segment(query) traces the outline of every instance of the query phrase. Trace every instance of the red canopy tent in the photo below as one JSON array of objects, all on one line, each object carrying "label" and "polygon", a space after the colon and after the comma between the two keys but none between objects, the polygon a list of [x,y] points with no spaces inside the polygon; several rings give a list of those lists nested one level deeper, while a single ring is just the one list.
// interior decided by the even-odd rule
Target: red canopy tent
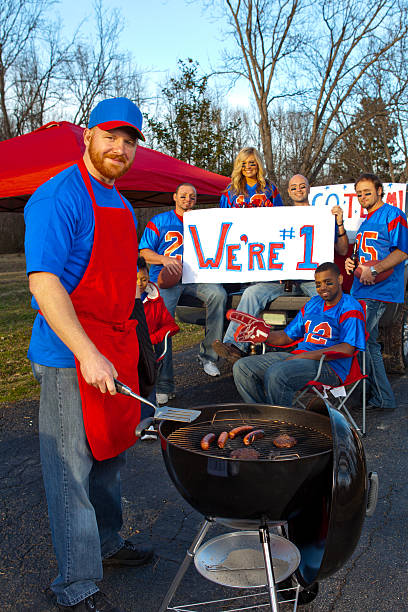
[{"label": "red canopy tent", "polygon": [[[31,133],[8,140],[0,142],[0,211],[21,212],[27,200],[37,187],[51,177],[72,164],[82,156],[84,148],[83,141],[83,128],[64,121],[49,123]],[[156,151],[139,145],[132,168],[116,183],[121,193],[130,200],[135,207],[149,206],[172,205],[171,195],[177,185],[183,182],[191,182],[196,188],[199,196],[198,204],[218,203],[221,193],[229,182],[226,177],[206,171]]]}]

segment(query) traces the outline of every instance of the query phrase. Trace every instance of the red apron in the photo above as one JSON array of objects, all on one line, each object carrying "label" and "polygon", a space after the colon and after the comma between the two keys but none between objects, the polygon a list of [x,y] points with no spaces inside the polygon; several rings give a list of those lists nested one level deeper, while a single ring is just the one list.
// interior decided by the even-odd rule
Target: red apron
[{"label": "red apron", "polygon": [[[133,215],[125,204],[123,209],[99,206],[96,203],[89,175],[82,160],[77,164],[92,202],[95,220],[94,238],[92,251],[88,266],[80,282],[70,296],[79,320],[87,334],[101,353],[114,364],[120,380],[135,390],[139,388],[137,367],[139,351],[136,330],[137,322],[128,320],[134,304],[137,276],[137,262],[138,244]],[[107,392],[103,394],[96,388],[86,383],[80,371],[79,362],[75,359],[81,397],[85,430],[93,456],[98,460],[103,460],[116,456],[134,444],[136,440],[135,429],[140,420],[140,403],[135,399],[119,394],[112,396]]]}]

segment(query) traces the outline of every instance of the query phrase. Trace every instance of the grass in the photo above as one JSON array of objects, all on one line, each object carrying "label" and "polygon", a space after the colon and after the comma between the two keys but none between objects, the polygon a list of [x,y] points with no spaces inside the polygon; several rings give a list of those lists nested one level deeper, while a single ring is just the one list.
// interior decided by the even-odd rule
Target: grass
[{"label": "grass", "polygon": [[180,332],[173,336],[172,341],[173,351],[177,351],[186,349],[203,340],[204,336],[204,329],[202,326],[190,324],[182,322],[176,317],[176,321],[180,328]]},{"label": "grass", "polygon": [[18,400],[35,398],[39,396],[39,387],[32,375],[30,364],[26,356],[31,333],[31,329],[35,314],[30,305],[30,297],[27,280],[24,271],[25,262],[23,256],[13,255],[0,255],[0,262],[0,402],[12,403]]},{"label": "grass", "polygon": [[[0,255],[0,403],[11,403],[21,400],[34,399],[39,397],[39,386],[33,377],[30,364],[27,358],[27,352],[31,334],[31,330],[35,315],[30,305],[30,296],[25,271],[25,259],[22,254],[15,255]],[[202,340],[205,331],[201,327],[176,321],[182,330],[173,339],[173,350],[175,351],[187,348]]]}]

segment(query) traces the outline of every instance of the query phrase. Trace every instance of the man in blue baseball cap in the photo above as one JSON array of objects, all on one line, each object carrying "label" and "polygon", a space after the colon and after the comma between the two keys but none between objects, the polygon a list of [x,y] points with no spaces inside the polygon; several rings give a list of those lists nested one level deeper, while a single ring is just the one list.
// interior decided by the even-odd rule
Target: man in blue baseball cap
[{"label": "man in blue baseball cap", "polygon": [[120,471],[125,462],[125,452],[135,441],[135,428],[140,419],[140,405],[136,401],[116,393],[114,379],[119,378],[133,388],[138,389],[137,367],[138,345],[134,321],[129,321],[137,288],[137,254],[136,218],[131,204],[119,194],[113,183],[132,166],[139,140],[143,140],[141,111],[127,98],[114,98],[101,101],[92,112],[84,134],[85,152],[83,158],[38,188],[25,208],[26,233],[25,246],[32,305],[38,312],[33,328],[28,354],[35,376],[41,385],[39,425],[41,461],[53,542],[59,573],[51,585],[59,609],[80,612],[124,612],[100,592],[96,583],[103,578],[102,564],[134,566],[148,563],[153,556],[152,546],[125,540],[118,534],[122,526]]},{"label": "man in blue baseball cap", "polygon": [[108,131],[117,128],[125,127],[134,128],[136,138],[146,141],[141,131],[143,120],[142,113],[136,105],[127,98],[114,98],[101,101],[97,105],[91,112],[88,125],[88,130],[96,126],[103,130]]}]

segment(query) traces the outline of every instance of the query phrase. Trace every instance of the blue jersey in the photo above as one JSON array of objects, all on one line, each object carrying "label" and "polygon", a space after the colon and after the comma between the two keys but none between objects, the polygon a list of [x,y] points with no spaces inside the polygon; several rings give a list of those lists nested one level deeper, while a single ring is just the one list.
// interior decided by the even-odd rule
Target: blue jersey
[{"label": "blue jersey", "polygon": [[[94,218],[92,203],[77,165],[73,165],[60,173],[39,187],[29,200],[24,210],[26,227],[25,242],[26,265],[27,273],[36,272],[48,272],[56,275],[70,295],[79,283],[88,265],[93,246]],[[42,316],[37,316],[34,323],[28,356],[32,361],[52,367],[76,367],[73,354],[52,330]],[[102,183],[90,176],[97,206],[123,208],[127,206],[134,216],[135,226],[137,223],[133,209],[129,202],[121,198],[115,189]],[[32,297],[32,307],[38,310],[39,306]]]},{"label": "blue jersey", "polygon": [[[299,312],[295,318],[285,329],[286,334],[293,340],[304,339],[296,346],[296,351],[313,351],[343,343],[347,343],[359,350],[365,350],[365,324],[363,308],[357,300],[345,293],[342,297],[336,305],[329,307],[319,295],[311,298]],[[343,382],[351,369],[352,357],[333,360],[328,363]]]},{"label": "blue jersey", "polygon": [[[408,237],[407,218],[404,212],[393,206],[384,203],[380,208],[369,214],[360,227],[356,236],[359,260],[363,263],[368,261],[385,259],[393,250],[399,249],[408,255]],[[364,285],[355,276],[351,290],[351,294],[359,299],[367,298],[387,302],[404,303],[404,261],[394,267],[393,273],[386,279],[374,285]]]},{"label": "blue jersey", "polygon": [[219,206],[222,208],[251,208],[264,207],[283,206],[283,204],[279,191],[273,183],[267,183],[263,192],[259,193],[256,192],[258,185],[256,184],[253,186],[246,185],[247,194],[235,194],[230,189],[224,194],[221,197]]},{"label": "blue jersey", "polygon": [[[180,216],[173,210],[154,216],[147,224],[139,245],[140,250],[147,248],[161,255],[172,257],[182,261],[184,236],[183,231],[183,217]],[[161,265],[151,265],[149,272],[150,280],[155,283],[163,266]]]}]

